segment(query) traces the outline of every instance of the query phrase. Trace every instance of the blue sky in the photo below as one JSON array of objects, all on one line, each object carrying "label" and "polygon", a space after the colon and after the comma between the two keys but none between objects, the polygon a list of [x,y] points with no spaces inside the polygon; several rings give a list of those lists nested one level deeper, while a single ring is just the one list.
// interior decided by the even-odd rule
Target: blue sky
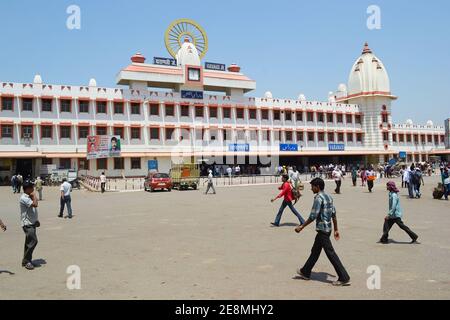
[{"label": "blue sky", "polygon": [[[209,50],[204,60],[228,64],[235,62],[241,66],[244,73],[257,81],[257,89],[250,96],[261,96],[269,89],[277,98],[297,98],[301,92],[310,100],[326,100],[328,91],[334,91],[339,83],[347,83],[350,68],[367,40],[374,53],[384,62],[390,76],[391,91],[400,97],[393,105],[394,122],[401,123],[410,117],[416,123],[424,123],[428,118],[441,125],[450,115],[450,104],[447,98],[450,87],[450,0],[413,1],[399,0],[374,0],[254,1],[236,0],[220,1],[192,0],[188,1],[110,0],[35,1],[3,0],[0,4],[0,25],[2,32],[2,44],[0,52],[0,81],[31,82],[35,73],[40,73],[45,83],[84,85],[94,76],[100,86],[115,87],[115,74],[130,62],[131,55],[140,50],[150,62],[153,56],[168,56],[164,44],[164,32],[171,21],[180,18],[193,18],[206,30],[209,40]],[[81,8],[81,30],[66,29],[67,7],[73,3]],[[374,4],[381,8],[381,30],[370,30],[366,27],[367,7]]]}]

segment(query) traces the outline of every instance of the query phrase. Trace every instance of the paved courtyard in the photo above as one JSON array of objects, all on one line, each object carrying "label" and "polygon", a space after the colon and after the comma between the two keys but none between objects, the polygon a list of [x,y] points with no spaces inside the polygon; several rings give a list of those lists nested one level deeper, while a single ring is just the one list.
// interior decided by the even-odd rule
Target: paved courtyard
[{"label": "paved courtyard", "polygon": [[[450,299],[450,202],[432,200],[431,191],[439,179],[427,177],[422,200],[408,200],[404,188],[401,198],[406,224],[419,234],[421,245],[410,245],[408,236],[394,225],[390,237],[396,241],[388,245],[377,244],[387,209],[387,195],[384,187],[385,181],[377,182],[374,193],[370,195],[366,188],[352,187],[349,179],[343,182],[343,195],[334,195],[342,239],[334,246],[352,278],[352,287],[336,288],[331,286],[335,273],[323,252],[309,282],[293,279],[297,267],[305,262],[309,254],[315,234],[313,224],[300,235],[294,232],[296,220],[293,214],[286,210],[280,228],[270,228],[280,202],[271,205],[270,200],[277,192],[276,185],[229,187],[217,188],[218,194],[205,196],[199,191],[145,193],[135,192],[101,194],[75,190],[73,194],[74,219],[58,219],[58,188],[48,188],[44,190],[45,199],[39,205],[41,226],[38,230],[39,243],[33,258],[42,265],[33,271],[27,271],[20,266],[24,236],[19,224],[18,199],[7,187],[0,187],[0,216],[8,227],[8,231],[0,234],[0,299],[419,299]],[[81,267],[81,290],[67,290],[66,285],[66,268],[72,264]],[[367,289],[367,267],[374,264],[381,268],[381,290]],[[306,185],[305,195],[297,206],[306,219],[314,196]],[[334,189],[329,181],[327,191]]]}]

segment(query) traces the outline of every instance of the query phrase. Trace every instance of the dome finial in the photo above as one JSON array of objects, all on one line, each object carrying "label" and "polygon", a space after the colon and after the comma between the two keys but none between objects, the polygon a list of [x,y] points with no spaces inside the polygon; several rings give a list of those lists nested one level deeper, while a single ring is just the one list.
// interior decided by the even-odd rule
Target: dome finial
[{"label": "dome finial", "polygon": [[368,53],[372,53],[372,51],[369,47],[368,43],[366,42],[364,46],[363,52],[361,53],[365,54]]}]

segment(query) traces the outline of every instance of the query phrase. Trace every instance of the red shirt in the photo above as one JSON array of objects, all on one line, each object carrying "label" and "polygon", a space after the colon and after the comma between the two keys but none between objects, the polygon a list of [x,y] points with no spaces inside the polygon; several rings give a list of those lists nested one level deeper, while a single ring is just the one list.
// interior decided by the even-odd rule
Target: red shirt
[{"label": "red shirt", "polygon": [[277,197],[277,199],[283,197],[284,195],[284,200],[290,202],[292,202],[294,197],[293,196],[292,192],[292,188],[289,182],[286,182],[278,189],[282,190],[281,192]]}]

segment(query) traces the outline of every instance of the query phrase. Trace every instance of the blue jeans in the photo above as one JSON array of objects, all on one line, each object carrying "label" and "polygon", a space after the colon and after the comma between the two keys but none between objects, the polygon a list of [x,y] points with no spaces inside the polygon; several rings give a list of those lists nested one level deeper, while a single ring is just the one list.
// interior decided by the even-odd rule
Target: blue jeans
[{"label": "blue jeans", "polygon": [[64,215],[63,214],[65,205],[67,205],[68,215],[70,218],[72,215],[71,201],[71,197],[70,195],[68,196],[64,196],[64,198],[61,197],[60,200],[60,216]]},{"label": "blue jeans", "polygon": [[279,226],[283,212],[287,206],[290,208],[290,209],[299,220],[300,224],[304,224],[305,221],[300,214],[293,205],[292,202],[284,200],[283,201],[277,215],[274,223]]},{"label": "blue jeans", "polygon": [[412,182],[410,182],[406,185],[408,186],[408,190],[409,196],[410,198],[414,198],[415,197],[414,192],[414,186]]}]

